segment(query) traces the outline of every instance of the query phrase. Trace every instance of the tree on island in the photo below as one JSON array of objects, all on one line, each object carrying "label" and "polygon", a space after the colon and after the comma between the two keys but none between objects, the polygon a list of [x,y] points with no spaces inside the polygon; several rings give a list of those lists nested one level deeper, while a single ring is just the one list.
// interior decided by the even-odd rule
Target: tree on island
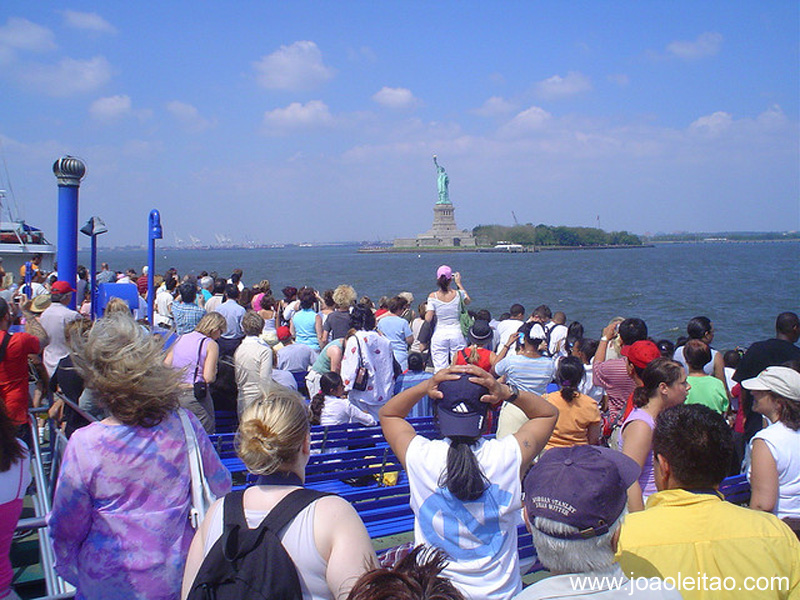
[{"label": "tree on island", "polygon": [[508,226],[496,225],[479,225],[472,230],[475,237],[484,240],[492,246],[500,241],[505,241],[526,246],[552,246],[585,247],[608,246],[612,245],[631,246],[642,245],[642,240],[636,235],[626,231],[612,232],[607,232],[598,228],[584,227],[552,226],[541,224],[535,226],[530,223],[523,225]]}]

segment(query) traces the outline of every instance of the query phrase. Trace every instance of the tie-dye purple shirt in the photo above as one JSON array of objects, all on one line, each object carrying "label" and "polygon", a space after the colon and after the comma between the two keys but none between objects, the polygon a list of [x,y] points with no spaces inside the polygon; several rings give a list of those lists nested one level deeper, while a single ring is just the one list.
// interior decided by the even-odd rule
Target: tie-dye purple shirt
[{"label": "tie-dye purple shirt", "polygon": [[[57,572],[79,589],[76,598],[109,599],[173,600],[179,598],[184,564],[194,532],[188,520],[191,478],[183,429],[178,413],[172,413],[159,425],[149,428],[93,423],[75,432],[67,445],[56,491],[49,523],[55,551]],[[220,497],[231,489],[231,476],[221,462],[202,427],[193,415],[189,414],[202,454],[205,473],[213,492]]]}]

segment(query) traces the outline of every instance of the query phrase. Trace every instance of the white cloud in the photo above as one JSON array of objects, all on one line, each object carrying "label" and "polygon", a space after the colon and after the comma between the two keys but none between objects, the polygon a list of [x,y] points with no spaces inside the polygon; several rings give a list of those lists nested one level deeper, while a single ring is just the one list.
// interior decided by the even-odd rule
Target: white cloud
[{"label": "white cloud", "polygon": [[95,100],[91,105],[89,109],[90,115],[96,120],[104,122],[110,122],[132,114],[132,103],[130,97],[126,95],[116,95]]},{"label": "white cloud", "polygon": [[717,111],[710,115],[701,117],[694,121],[689,128],[691,131],[714,136],[719,134],[730,128],[733,122],[732,114],[721,111]]},{"label": "white cloud", "polygon": [[616,84],[621,87],[625,87],[629,85],[630,79],[628,75],[620,73],[608,75],[607,79],[611,82]]},{"label": "white cloud", "polygon": [[536,84],[535,88],[538,96],[547,99],[556,99],[570,96],[590,90],[592,87],[589,78],[578,72],[570,71],[564,78],[559,75],[555,75]]},{"label": "white cloud", "polygon": [[89,112],[92,118],[103,123],[111,123],[129,117],[135,117],[142,121],[148,119],[151,115],[151,110],[143,109],[134,110],[130,96],[124,95],[116,95],[97,99],[90,105]]},{"label": "white cloud", "polygon": [[374,50],[368,46],[362,46],[357,49],[348,47],[347,54],[349,60],[359,62],[359,61],[372,64],[378,61],[378,57]]},{"label": "white cloud", "polygon": [[109,81],[111,77],[111,66],[105,57],[98,56],[88,60],[80,60],[65,58],[53,65],[37,64],[27,65],[25,69],[19,71],[19,78],[26,84],[35,89],[51,96],[62,97],[92,91],[100,87]]},{"label": "white cloud", "polygon": [[719,52],[723,39],[721,34],[714,32],[706,32],[699,35],[695,41],[679,40],[674,41],[667,45],[666,50],[668,54],[678,58],[687,59],[697,59],[715,55]]},{"label": "white cloud", "polygon": [[166,106],[167,110],[189,131],[194,132],[200,132],[209,128],[214,123],[202,116],[197,108],[190,104],[175,100],[170,102]]},{"label": "white cloud", "polygon": [[757,122],[761,125],[768,129],[781,127],[785,125],[787,121],[787,117],[782,109],[779,105],[774,104],[757,117]]},{"label": "white cloud", "polygon": [[264,116],[264,125],[269,129],[309,128],[332,125],[334,120],[327,105],[323,102],[318,100],[312,100],[305,104],[294,102],[286,107],[267,111]]},{"label": "white cloud", "polygon": [[375,102],[387,108],[398,109],[408,108],[416,105],[418,101],[410,90],[406,88],[393,88],[385,86],[371,97]]},{"label": "white cloud", "polygon": [[257,81],[263,88],[293,91],[311,89],[333,77],[334,73],[333,69],[324,65],[321,52],[315,43],[311,41],[298,41],[288,46],[282,46],[271,54],[265,56],[253,64],[256,74]]},{"label": "white cloud", "polygon": [[19,50],[35,52],[44,52],[55,49],[56,45],[52,31],[44,27],[22,18],[10,17],[4,26],[0,26],[0,51]]},{"label": "white cloud", "polygon": [[66,25],[73,28],[101,33],[114,34],[117,32],[116,28],[103,18],[96,13],[89,13],[70,10],[64,10],[62,13]]},{"label": "white cloud", "polygon": [[504,137],[515,137],[524,135],[531,132],[543,129],[548,122],[552,120],[552,115],[540,107],[532,106],[516,115],[512,120],[501,127],[498,133]]},{"label": "white cloud", "polygon": [[506,114],[515,110],[516,106],[515,104],[498,96],[493,96],[486,100],[481,107],[473,110],[471,112],[479,116],[490,117]]}]

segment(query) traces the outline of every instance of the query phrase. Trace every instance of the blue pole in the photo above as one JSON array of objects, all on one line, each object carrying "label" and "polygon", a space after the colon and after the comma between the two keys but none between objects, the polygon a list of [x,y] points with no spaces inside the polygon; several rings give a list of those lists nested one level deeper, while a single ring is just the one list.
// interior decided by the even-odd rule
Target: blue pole
[{"label": "blue pole", "polygon": [[[78,159],[70,156],[65,156],[54,162],[53,171],[58,181],[58,247],[57,254],[59,278],[75,287],[77,280],[77,246],[78,220],[78,190],[85,171],[85,164]],[[73,294],[70,304],[70,308],[75,309],[76,300]]]},{"label": "blue pole", "polygon": [[148,224],[148,238],[149,242],[148,255],[148,290],[147,294],[148,306],[148,317],[151,328],[154,323],[154,311],[155,291],[154,286],[155,264],[155,240],[163,237],[162,227],[160,221],[160,214],[158,210],[154,209],[149,213]]},{"label": "blue pole", "polygon": [[90,283],[90,307],[91,311],[90,316],[92,321],[95,319],[97,306],[97,293],[96,270],[97,248],[97,235],[91,235],[91,260]]}]

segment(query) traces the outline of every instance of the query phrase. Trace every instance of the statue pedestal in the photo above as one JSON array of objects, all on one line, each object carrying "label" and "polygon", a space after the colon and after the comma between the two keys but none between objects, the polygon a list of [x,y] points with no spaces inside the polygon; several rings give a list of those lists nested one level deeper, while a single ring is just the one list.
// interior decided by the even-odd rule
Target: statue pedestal
[{"label": "statue pedestal", "polygon": [[443,204],[436,203],[433,208],[434,216],[432,228],[425,233],[419,235],[415,238],[396,239],[393,246],[403,248],[416,247],[420,248],[429,247],[475,247],[476,243],[472,233],[465,230],[461,230],[457,227],[454,215],[454,208],[451,203]]}]

